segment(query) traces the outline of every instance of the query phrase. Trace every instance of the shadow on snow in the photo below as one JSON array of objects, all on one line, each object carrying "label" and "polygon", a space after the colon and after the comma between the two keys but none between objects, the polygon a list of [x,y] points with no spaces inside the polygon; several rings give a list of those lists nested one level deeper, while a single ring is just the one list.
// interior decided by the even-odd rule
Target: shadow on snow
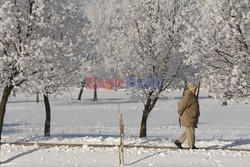
[{"label": "shadow on snow", "polygon": [[250,144],[250,139],[239,139],[237,140],[236,140],[230,144],[228,144],[222,147],[222,149],[230,148],[231,147],[235,147],[239,146],[246,145]]},{"label": "shadow on snow", "polygon": [[0,162],[0,164],[5,164],[15,160],[16,159],[20,158],[21,157],[32,153],[39,150],[38,148],[34,149],[33,149],[26,152],[21,153],[10,158],[2,162]]}]

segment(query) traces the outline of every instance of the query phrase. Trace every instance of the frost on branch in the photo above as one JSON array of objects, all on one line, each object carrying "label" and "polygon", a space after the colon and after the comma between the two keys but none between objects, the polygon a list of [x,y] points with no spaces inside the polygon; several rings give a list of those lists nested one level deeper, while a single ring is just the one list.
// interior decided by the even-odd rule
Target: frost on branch
[{"label": "frost on branch", "polygon": [[182,50],[191,57],[190,60],[201,65],[202,69],[201,74],[209,90],[216,96],[222,99],[231,99],[248,98],[250,95],[250,31],[250,0],[224,0],[220,1],[212,0],[207,0],[196,2],[196,8],[193,12],[193,17],[187,21],[188,29],[185,34],[185,39],[182,43]]},{"label": "frost on branch", "polygon": [[113,49],[113,59],[117,64],[119,70],[124,77],[134,77],[138,79],[162,79],[162,87],[159,89],[146,88],[137,90],[129,90],[134,96],[139,97],[144,101],[149,98],[153,99],[158,98],[159,94],[166,89],[177,85],[175,82],[182,77],[184,72],[186,69],[186,65],[184,64],[185,56],[179,53],[180,41],[180,37],[182,33],[184,24],[182,16],[186,11],[188,5],[186,1],[164,0],[155,1],[149,0],[139,0],[132,3],[129,1],[122,1],[120,7],[116,10],[116,15],[112,20],[112,33],[109,40]]}]

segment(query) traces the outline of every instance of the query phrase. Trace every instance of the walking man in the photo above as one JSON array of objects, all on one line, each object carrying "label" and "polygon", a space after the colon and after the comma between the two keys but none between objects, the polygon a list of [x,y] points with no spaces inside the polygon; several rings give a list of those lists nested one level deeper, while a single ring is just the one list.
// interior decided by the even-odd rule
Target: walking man
[{"label": "walking man", "polygon": [[179,139],[174,142],[177,147],[183,149],[182,144],[187,138],[189,148],[192,149],[197,149],[195,145],[195,128],[197,128],[198,120],[198,119],[200,115],[199,108],[199,103],[196,94],[197,86],[193,83],[192,83],[188,85],[187,89],[184,93],[184,95],[180,102],[178,106],[178,113],[180,117],[181,123],[185,128],[185,130],[183,134],[179,137]]}]

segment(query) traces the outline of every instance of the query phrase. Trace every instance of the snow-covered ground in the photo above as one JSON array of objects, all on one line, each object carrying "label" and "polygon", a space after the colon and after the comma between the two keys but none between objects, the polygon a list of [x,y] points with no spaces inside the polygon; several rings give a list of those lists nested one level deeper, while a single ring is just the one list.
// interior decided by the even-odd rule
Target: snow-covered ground
[{"label": "snow-covered ground", "polygon": [[[52,117],[51,138],[43,138],[43,130],[45,115],[43,100],[39,103],[35,102],[35,96],[26,95],[18,92],[16,97],[11,97],[7,106],[7,110],[3,130],[3,142],[31,142],[56,143],[83,144],[83,147],[63,147],[41,148],[36,145],[32,146],[25,146],[3,145],[1,151],[1,166],[21,167],[64,166],[86,166],[91,167],[102,166],[107,167],[114,166],[118,166],[118,147],[110,148],[90,148],[86,144],[119,144],[119,134],[118,119],[119,111],[123,114],[125,126],[125,144],[153,146],[169,146],[174,147],[173,141],[176,140],[183,130],[178,124],[177,105],[182,92],[176,91],[164,94],[157,103],[148,120],[148,137],[143,139],[138,139],[140,121],[142,116],[143,104],[132,99],[125,94],[122,89],[116,92],[108,90],[98,90],[99,102],[92,102],[93,90],[84,90],[83,94],[82,101],[75,100],[78,95],[78,90],[74,90],[71,94],[65,94],[62,96],[50,96],[52,113]],[[196,135],[196,147],[236,148],[250,149],[250,105],[245,102],[230,102],[228,106],[221,106],[219,101],[212,99],[208,99],[206,91],[202,90],[200,97],[201,116]],[[126,166],[163,166],[234,166],[249,166],[250,162],[250,152],[244,151],[209,150],[177,150],[157,149],[127,148],[125,151],[125,162]],[[188,147],[185,142],[184,147]]]}]

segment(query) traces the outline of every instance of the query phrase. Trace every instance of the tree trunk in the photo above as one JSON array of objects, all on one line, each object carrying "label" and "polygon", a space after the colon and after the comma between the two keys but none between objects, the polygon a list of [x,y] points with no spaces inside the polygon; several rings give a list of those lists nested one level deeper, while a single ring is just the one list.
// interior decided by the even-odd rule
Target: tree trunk
[{"label": "tree trunk", "polygon": [[51,111],[49,101],[48,95],[45,95],[44,93],[44,100],[46,115],[45,124],[44,133],[45,137],[50,137],[50,133],[51,117]]},{"label": "tree trunk", "polygon": [[77,100],[81,100],[82,93],[83,91],[83,87],[81,87],[79,95]]},{"label": "tree trunk", "polygon": [[93,101],[98,101],[97,96],[97,86],[95,84],[94,91],[94,97]]},{"label": "tree trunk", "polygon": [[2,130],[3,126],[4,118],[6,110],[6,105],[8,101],[9,95],[10,95],[12,90],[15,87],[12,85],[8,86],[7,85],[4,89],[1,101],[0,108],[0,143],[1,141]]},{"label": "tree trunk", "polygon": [[185,92],[187,88],[187,81],[185,79],[184,83],[184,87],[182,97],[183,97]]},{"label": "tree trunk", "polygon": [[227,106],[227,93],[224,93],[223,96],[222,104],[223,106]]},{"label": "tree trunk", "polygon": [[223,99],[222,105],[225,106],[227,106],[227,99]]},{"label": "tree trunk", "polygon": [[85,86],[86,82],[86,80],[83,80],[81,83],[81,87],[79,95],[77,100],[81,100],[83,90]]},{"label": "tree trunk", "polygon": [[36,99],[36,103],[39,103],[39,93],[35,94],[37,95]]},{"label": "tree trunk", "polygon": [[200,81],[198,82],[197,95],[197,99],[199,99],[200,87]]},{"label": "tree trunk", "polygon": [[140,138],[147,137],[147,120],[150,113],[154,107],[158,99],[159,98],[156,98],[153,100],[149,97],[147,100],[146,104],[145,104],[143,113],[140,127],[140,136],[139,136]]},{"label": "tree trunk", "polygon": [[139,135],[140,138],[147,137],[147,120],[149,113],[146,109],[144,109],[142,118],[141,122],[140,137]]},{"label": "tree trunk", "polygon": [[212,98],[211,92],[208,88],[208,98]]},{"label": "tree trunk", "polygon": [[13,89],[13,93],[12,96],[15,97],[16,97],[16,91],[17,90]]}]

